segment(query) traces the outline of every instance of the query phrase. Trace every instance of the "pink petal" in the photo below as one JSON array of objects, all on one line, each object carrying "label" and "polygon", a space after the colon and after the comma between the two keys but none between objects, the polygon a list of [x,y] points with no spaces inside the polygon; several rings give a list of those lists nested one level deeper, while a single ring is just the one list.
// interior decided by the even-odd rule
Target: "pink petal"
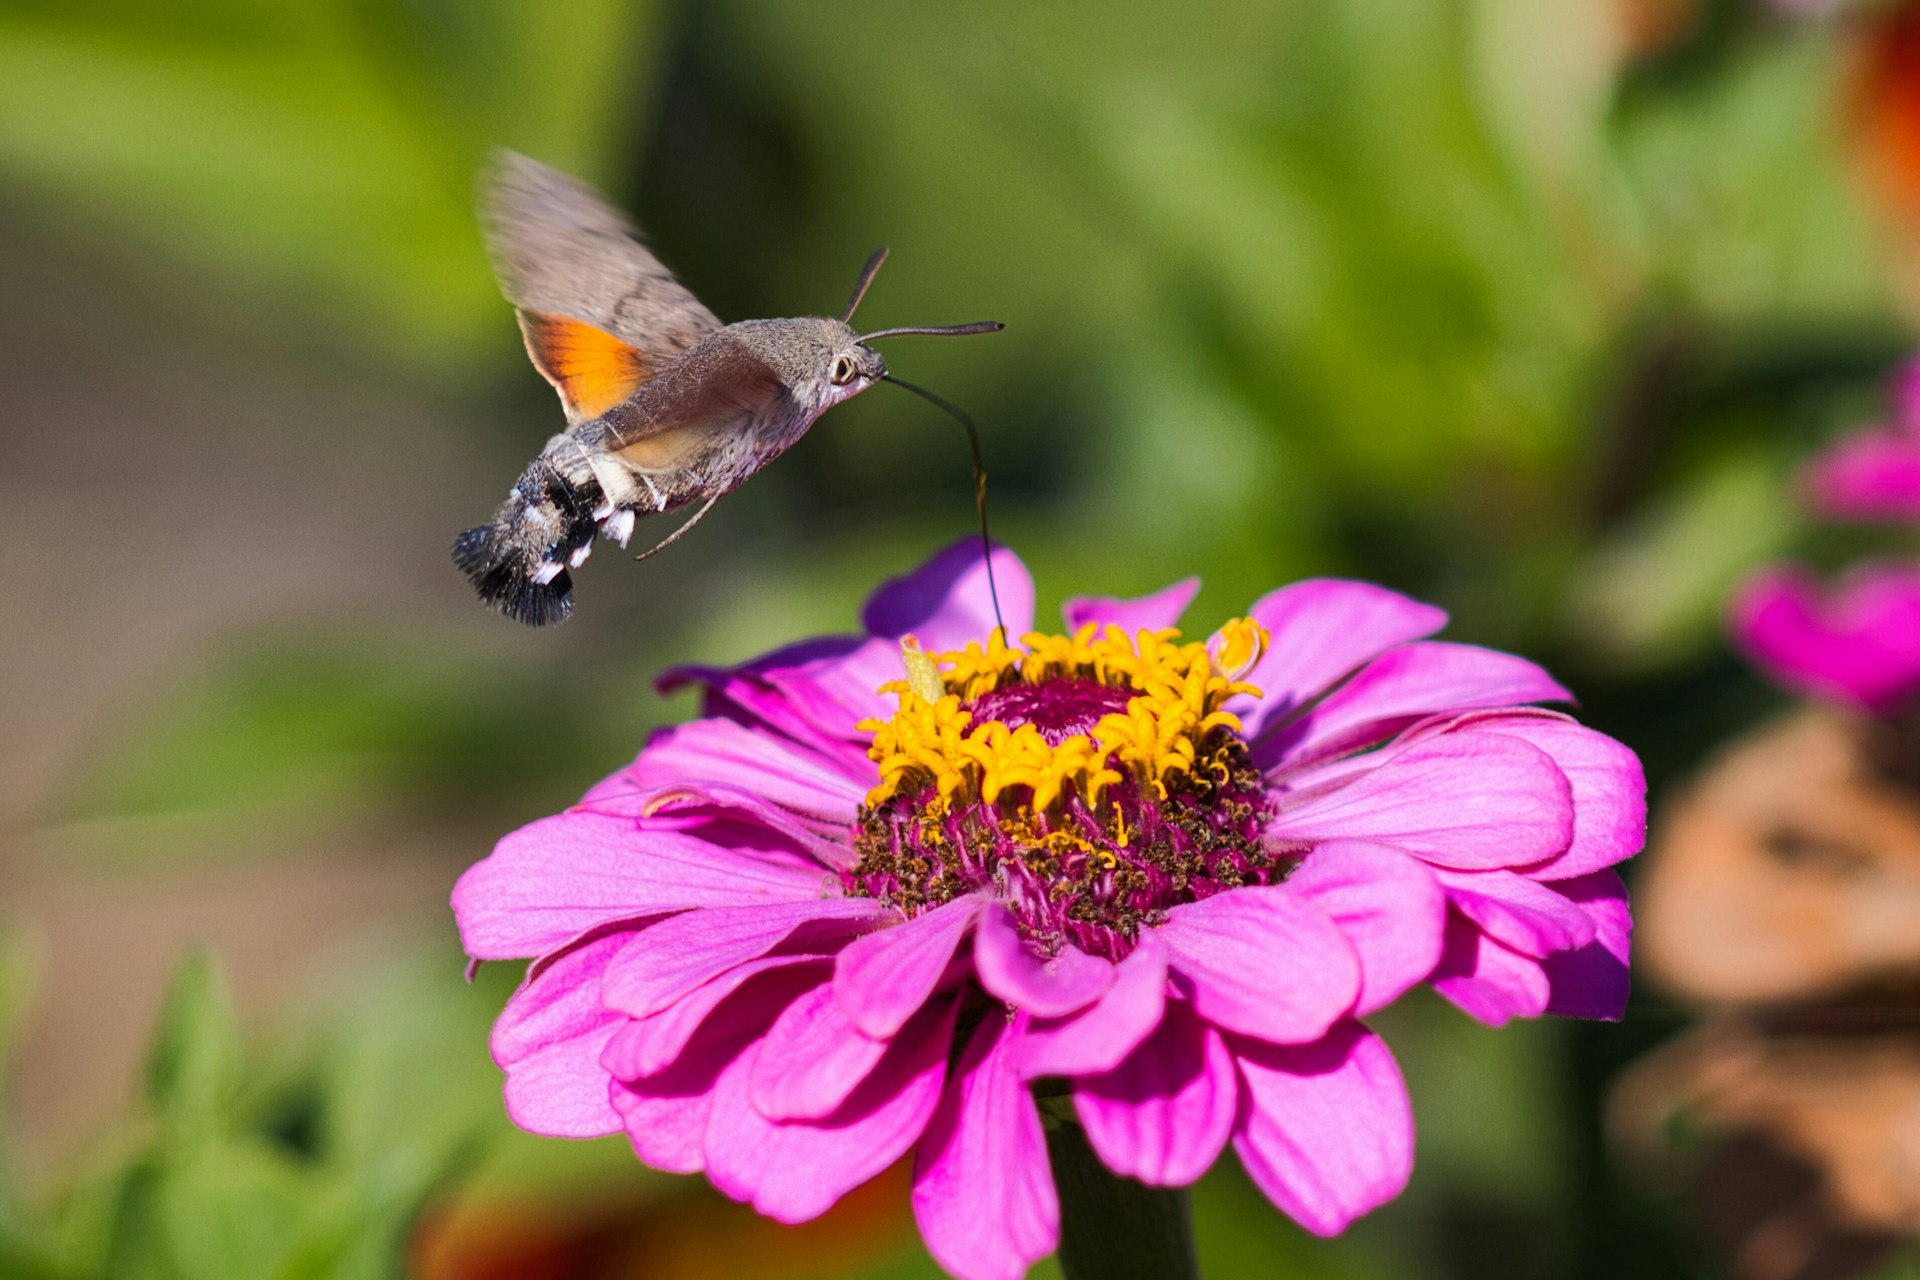
[{"label": "pink petal", "polygon": [[866,1034],[880,1040],[893,1036],[937,988],[954,953],[988,903],[982,898],[969,894],[897,926],[872,933],[852,943],[839,953],[834,979],[834,994],[843,1012]]},{"label": "pink petal", "polygon": [[[960,649],[972,640],[985,644],[995,626],[987,572],[978,540],[964,537],[945,548],[912,574],[885,582],[866,603],[862,621],[871,635],[893,640],[912,633],[929,652]],[[996,547],[993,554],[994,581],[1010,639],[1016,639],[1033,629],[1034,592],[1030,576],[1019,558],[1006,548]]]},{"label": "pink petal", "polygon": [[1273,592],[1254,604],[1248,615],[1268,629],[1271,640],[1266,652],[1244,678],[1264,693],[1260,700],[1237,699],[1228,707],[1241,716],[1246,737],[1256,739],[1269,724],[1300,709],[1341,679],[1392,646],[1432,634],[1446,625],[1445,612],[1370,583],[1330,579],[1301,581]]},{"label": "pink petal", "polygon": [[851,846],[852,828],[847,824],[806,817],[775,805],[757,793],[728,785],[709,783],[696,787],[637,790],[625,770],[591,789],[572,811],[642,820],[653,829],[674,830],[758,857],[782,868],[791,867],[819,877],[821,867],[844,869],[858,860]]},{"label": "pink petal", "polygon": [[722,1073],[760,1041],[768,1024],[804,986],[805,971],[790,969],[760,976],[749,989],[722,1003],[700,1026],[670,1068],[641,1080],[613,1083],[610,1096],[622,1119],[635,1154],[646,1165],[666,1172],[693,1173],[705,1168],[705,1133]]},{"label": "pink petal", "polygon": [[1509,871],[1459,872],[1440,870],[1438,876],[1454,909],[1497,941],[1522,954],[1537,958],[1587,945],[1595,936],[1595,924],[1582,909],[1552,888]]},{"label": "pink petal", "polygon": [[1053,1250],[1058,1239],[1059,1209],[1037,1107],[1014,1066],[1013,1053],[1025,1014],[1010,1021],[991,1012],[973,1035],[917,1152],[912,1199],[915,1215],[930,1253],[943,1268],[962,1280],[1021,1280],[1030,1265]]},{"label": "pink petal", "polygon": [[1019,1046],[1019,1068],[1025,1080],[1048,1076],[1076,1076],[1113,1070],[1155,1027],[1163,1014],[1168,974],[1167,951],[1156,930],[1143,930],[1131,952],[1116,966],[1115,982],[1095,1004],[1072,1017],[1031,1022]]},{"label": "pink petal", "polygon": [[1920,521],[1920,444],[1910,434],[1870,430],[1839,441],[1807,466],[1804,480],[1809,502],[1815,513],[1829,519]]},{"label": "pink petal", "polygon": [[1569,782],[1546,753],[1518,738],[1498,733],[1465,731],[1416,741],[1406,747],[1378,752],[1379,763],[1341,786],[1282,810],[1269,824],[1268,836],[1281,841],[1314,844],[1342,837],[1374,841],[1399,848],[1440,866],[1467,869],[1506,867],[1538,862],[1567,850],[1573,833],[1573,804]]},{"label": "pink petal", "polygon": [[821,737],[836,737],[852,746],[856,766],[865,774],[872,772],[871,762],[865,758],[866,737],[855,728],[863,719],[890,716],[898,705],[893,698],[879,692],[882,685],[904,677],[904,665],[896,638],[867,638],[845,655],[823,658],[796,667],[766,671],[761,678]]},{"label": "pink petal", "polygon": [[[656,679],[656,687],[665,694],[691,683],[705,687],[702,716],[758,721],[802,743],[830,754],[839,754],[858,738],[853,726],[862,719],[886,712],[890,701],[878,692],[879,685],[902,675],[897,645],[877,644],[860,635],[811,639],[770,653],[734,668],[693,665],[671,668]],[[856,745],[854,755],[864,754]]]},{"label": "pink petal", "polygon": [[1429,985],[1464,1012],[1489,1026],[1503,1026],[1513,1017],[1537,1017],[1546,1011],[1551,989],[1540,960],[1521,955],[1491,938],[1463,916],[1454,913],[1449,919],[1445,949]]},{"label": "pink petal", "polygon": [[1400,1072],[1383,1040],[1350,1020],[1314,1044],[1284,1047],[1234,1040],[1242,1084],[1242,1118],[1233,1144],[1251,1178],[1276,1205],[1309,1230],[1324,1237],[1338,1234],[1354,1219],[1400,1194],[1412,1174],[1414,1134],[1410,1104]]},{"label": "pink petal", "polygon": [[628,934],[608,936],[575,948],[513,994],[493,1028],[490,1045],[494,1060],[507,1075],[504,1088],[507,1112],[515,1124],[530,1132],[556,1137],[594,1137],[619,1132],[622,1121],[608,1100],[609,1077],[598,1061],[605,1045],[625,1021],[624,1016],[604,1008],[598,998],[599,975],[610,957],[630,939]]},{"label": "pink petal", "polygon": [[866,1036],[840,1011],[829,983],[824,983],[789,1006],[768,1032],[765,1051],[758,1055],[749,1082],[749,1096],[755,1109],[768,1120],[817,1120],[840,1107],[887,1053],[889,1041]]},{"label": "pink petal", "polygon": [[809,901],[699,910],[672,917],[640,933],[608,967],[602,981],[601,998],[609,1006],[638,1019],[656,1013],[736,965],[758,958],[784,945],[789,952],[801,953],[815,947],[833,950],[839,940],[885,918],[892,910],[868,899],[815,899]]},{"label": "pink petal", "polygon": [[1897,566],[1871,565],[1855,570],[1829,592],[1802,571],[1782,568],[1758,575],[1739,592],[1731,608],[1731,627],[1736,641],[1768,676],[1793,691],[1831,700],[1877,715],[1895,712],[1920,688],[1920,571]]},{"label": "pink petal", "polygon": [[1173,1001],[1156,1031],[1111,1073],[1076,1080],[1072,1097],[1089,1142],[1110,1170],[1154,1186],[1187,1186],[1207,1171],[1223,1149],[1234,1127],[1237,1099],[1234,1061],[1221,1034],[1197,1018],[1184,1001]]},{"label": "pink petal", "polygon": [[1539,666],[1521,657],[1470,645],[1432,641],[1407,644],[1380,655],[1314,707],[1297,723],[1288,725],[1256,748],[1256,760],[1266,767],[1282,759],[1297,760],[1350,750],[1383,741],[1416,721],[1435,714],[1552,701],[1572,701],[1572,695]]},{"label": "pink petal", "polygon": [[627,771],[626,778],[636,793],[699,791],[711,786],[749,791],[778,806],[818,820],[851,826],[866,792],[878,778],[870,765],[854,775],[837,766],[835,759],[806,749],[790,740],[731,720],[696,720],[657,732]]},{"label": "pink petal", "polygon": [[1363,986],[1355,1012],[1363,1016],[1385,1006],[1430,974],[1440,957],[1447,913],[1445,896],[1433,873],[1417,859],[1388,847],[1356,841],[1334,841],[1316,848],[1285,883],[1286,888],[1314,902],[1334,921],[1360,959]]},{"label": "pink petal", "polygon": [[635,820],[568,811],[536,822],[501,839],[491,856],[469,868],[453,889],[452,902],[466,951],[476,959],[508,959],[541,955],[610,920],[709,906],[811,899],[819,896],[823,873],[770,862],[678,832],[654,830]]},{"label": "pink petal", "polygon": [[[620,1080],[631,1081],[654,1076],[670,1068],[686,1050],[707,1020],[743,987],[764,974],[787,969],[801,970],[771,983],[756,983],[756,990],[741,998],[761,1001],[773,1010],[804,988],[823,987],[829,963],[824,956],[771,956],[743,963],[704,983],[659,1012],[636,1020],[618,1014],[624,1025],[608,1042],[598,1061],[605,1071]],[[773,1020],[770,1011],[761,1022]]]},{"label": "pink petal", "polygon": [[1615,872],[1604,870],[1571,880],[1555,882],[1550,886],[1576,903],[1593,919],[1597,930],[1594,941],[1579,949],[1549,956],[1543,966],[1552,991],[1546,1011],[1559,1016],[1611,1020],[1623,1018],[1630,991],[1630,953],[1632,922],[1625,888]]},{"label": "pink petal", "polygon": [[1170,967],[1201,1017],[1220,1027],[1277,1042],[1292,1043],[1316,1039],[1352,1009],[1361,987],[1360,964],[1341,930],[1319,907],[1283,886],[1241,888],[1172,908],[1158,934],[1169,950]]},{"label": "pink petal", "polygon": [[1477,718],[1473,726],[1517,737],[1547,753],[1569,782],[1574,808],[1573,836],[1566,850],[1545,862],[1521,869],[1521,873],[1538,880],[1571,878],[1610,866],[1638,853],[1645,843],[1647,817],[1645,774],[1637,755],[1623,744],[1551,712],[1518,712]]},{"label": "pink petal", "polygon": [[777,1123],[764,1117],[750,1102],[750,1078],[774,1048],[764,1040],[726,1069],[717,1084],[704,1138],[707,1172],[716,1188],[776,1221],[793,1225],[826,1213],[845,1193],[880,1173],[904,1155],[925,1130],[941,1098],[957,1002],[946,1001],[926,1009],[836,1112],[816,1122]]},{"label": "pink petal", "polygon": [[695,1174],[704,1168],[703,1136],[712,1104],[713,1079],[698,1080],[690,1066],[684,1066],[647,1082],[643,1094],[630,1085],[614,1082],[611,1087],[612,1105],[620,1115],[637,1159],[649,1167],[666,1173]]},{"label": "pink petal", "polygon": [[1065,603],[1062,610],[1067,629],[1071,633],[1090,623],[1102,628],[1109,624],[1116,625],[1130,638],[1141,630],[1154,631],[1176,626],[1201,584],[1198,578],[1190,577],[1150,595],[1132,599],[1098,596],[1071,597]]},{"label": "pink petal", "polygon": [[1044,959],[1035,954],[1019,936],[1012,912],[996,903],[980,917],[975,940],[974,963],[979,980],[986,990],[1015,1008],[1023,1009],[1037,1017],[1058,1017],[1078,1011],[1099,999],[1114,983],[1113,963],[1067,944],[1056,957]]}]

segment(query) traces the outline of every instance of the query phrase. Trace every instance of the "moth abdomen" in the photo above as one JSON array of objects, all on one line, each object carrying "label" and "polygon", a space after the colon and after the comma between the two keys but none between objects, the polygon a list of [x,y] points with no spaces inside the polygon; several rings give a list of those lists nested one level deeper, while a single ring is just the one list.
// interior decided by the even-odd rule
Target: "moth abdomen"
[{"label": "moth abdomen", "polygon": [[567,618],[573,607],[571,570],[584,562],[599,526],[593,512],[601,499],[597,489],[570,482],[542,457],[529,467],[490,523],[465,530],[454,542],[451,557],[484,602],[515,620],[531,626],[549,625]]}]

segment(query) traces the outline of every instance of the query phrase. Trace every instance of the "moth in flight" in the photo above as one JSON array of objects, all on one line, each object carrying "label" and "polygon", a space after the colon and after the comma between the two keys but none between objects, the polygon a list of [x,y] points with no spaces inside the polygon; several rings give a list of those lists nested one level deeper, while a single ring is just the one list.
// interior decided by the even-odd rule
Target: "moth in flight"
[{"label": "moth in flight", "polygon": [[[700,504],[692,516],[640,558],[676,541],[718,501],[795,443],[824,411],[884,380],[917,392],[968,422],[943,400],[889,375],[873,341],[906,334],[960,335],[998,331],[1000,323],[896,328],[860,335],[848,323],[887,253],[870,257],[840,317],[746,320],[724,326],[644,248],[628,220],[584,185],[523,155],[505,154],[486,183],[481,215],[497,275],[518,316],[533,365],[558,391],[568,423],[527,467],[489,523],[465,530],[453,544],[453,559],[486,604],[534,627],[560,621],[573,610],[572,573],[587,559],[597,533],[625,547],[639,519]],[[974,439],[976,489],[984,522],[984,480]]]}]

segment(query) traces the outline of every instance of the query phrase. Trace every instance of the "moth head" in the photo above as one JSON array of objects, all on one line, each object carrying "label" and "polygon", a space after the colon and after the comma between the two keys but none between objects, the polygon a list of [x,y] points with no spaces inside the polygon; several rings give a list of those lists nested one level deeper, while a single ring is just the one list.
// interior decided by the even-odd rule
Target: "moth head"
[{"label": "moth head", "polygon": [[837,395],[842,397],[854,394],[886,376],[887,370],[884,361],[878,352],[860,342],[849,328],[841,343],[836,343],[827,367],[827,382]]}]

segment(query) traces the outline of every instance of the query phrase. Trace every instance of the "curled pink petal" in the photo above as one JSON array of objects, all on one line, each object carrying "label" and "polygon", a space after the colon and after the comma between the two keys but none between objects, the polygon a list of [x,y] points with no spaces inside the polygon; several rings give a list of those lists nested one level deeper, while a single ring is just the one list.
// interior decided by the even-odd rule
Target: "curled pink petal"
[{"label": "curled pink petal", "polygon": [[1339,928],[1319,907],[1283,886],[1244,888],[1173,908],[1158,933],[1169,952],[1170,966],[1200,1016],[1217,1026],[1275,1042],[1294,1043],[1316,1039],[1353,1008],[1361,988],[1360,962]]},{"label": "curled pink petal", "polygon": [[610,920],[705,906],[801,900],[819,897],[821,874],[778,865],[678,832],[653,830],[635,820],[568,811],[536,822],[501,839],[491,856],[469,868],[453,889],[452,903],[466,952],[477,959],[515,959],[541,955]]},{"label": "curled pink petal", "polygon": [[1396,847],[1442,867],[1486,869],[1536,863],[1564,852],[1572,841],[1574,812],[1570,785],[1548,754],[1517,738],[1497,733],[1464,731],[1418,741],[1362,760],[1363,771],[1342,786],[1282,810],[1268,825],[1271,838],[1310,845],[1341,838],[1368,840]]},{"label": "curled pink petal", "polygon": [[637,1019],[656,1013],[732,967],[760,957],[786,944],[794,951],[807,951],[807,939],[826,949],[884,919],[891,911],[871,899],[817,898],[812,901],[711,909],[674,916],[642,932],[610,963],[600,985],[605,1004]]},{"label": "curled pink petal", "polygon": [[1143,931],[1133,950],[1115,967],[1115,981],[1103,996],[1089,1008],[1064,1018],[1031,1021],[1019,1047],[1018,1065],[1024,1079],[1091,1074],[1113,1070],[1153,1029],[1160,1020],[1165,1002],[1168,974],[1167,951],[1156,930]]},{"label": "curled pink petal", "polygon": [[1186,1186],[1203,1175],[1222,1151],[1234,1127],[1238,1101],[1234,1061],[1221,1034],[1197,1017],[1184,1001],[1174,1001],[1154,1033],[1111,1072],[1075,1081],[1074,1104],[1091,1146],[1111,1171],[1156,1186]]},{"label": "curled pink petal", "polygon": [[1397,647],[1372,661],[1303,716],[1256,747],[1256,759],[1263,764],[1341,752],[1381,742],[1412,723],[1435,714],[1554,701],[1570,702],[1573,695],[1536,664],[1516,656],[1475,646],[1425,640]]},{"label": "curled pink petal", "polygon": [[1030,1265],[1054,1250],[1058,1238],[1059,1209],[1039,1115],[1032,1097],[1015,1068],[1012,1053],[1027,1015],[1009,1019],[991,1013],[973,1034],[916,1155],[912,1200],[915,1216],[930,1253],[939,1264],[961,1280],[1021,1280]]},{"label": "curled pink petal", "polygon": [[885,714],[888,704],[878,687],[902,674],[896,644],[876,643],[863,636],[835,636],[800,642],[733,668],[689,665],[668,669],[656,681],[656,687],[665,694],[690,684],[704,688],[702,716],[756,722],[812,748],[830,754],[848,753],[856,763],[865,757],[853,726],[866,717]]},{"label": "curled pink petal", "polygon": [[1090,623],[1100,627],[1114,624],[1130,635],[1142,630],[1153,631],[1176,626],[1201,585],[1199,579],[1190,577],[1150,595],[1132,599],[1081,596],[1069,598],[1061,608],[1068,632],[1073,632]]},{"label": "curled pink petal", "polygon": [[774,805],[817,819],[850,824],[875,775],[869,766],[852,773],[833,759],[783,739],[728,720],[697,720],[658,732],[625,773],[632,790],[643,794],[698,790],[706,783],[752,790]]},{"label": "curled pink petal", "polygon": [[1799,570],[1784,568],[1761,574],[1739,591],[1730,612],[1734,639],[1769,677],[1791,690],[1851,706],[1873,715],[1895,713],[1920,690],[1920,570],[1878,564],[1857,569],[1829,591]]},{"label": "curled pink petal", "polygon": [[1360,959],[1363,986],[1355,1011],[1362,1016],[1384,1007],[1430,974],[1440,957],[1447,914],[1446,897],[1432,870],[1412,856],[1384,846],[1345,840],[1330,842],[1313,851],[1285,885],[1314,903],[1332,919]]},{"label": "curled pink petal", "polygon": [[1023,1009],[1037,1017],[1058,1017],[1075,1012],[1097,1001],[1114,984],[1114,964],[1067,944],[1057,955],[1045,959],[1035,954],[1019,935],[1010,911],[997,905],[988,908],[980,918],[975,937],[974,965],[979,979],[986,990],[1015,1008]]},{"label": "curled pink petal", "polygon": [[1519,869],[1521,873],[1540,880],[1567,879],[1612,866],[1638,853],[1645,844],[1647,823],[1646,785],[1643,767],[1633,751],[1613,739],[1553,713],[1520,711],[1475,718],[1474,727],[1517,737],[1548,754],[1568,781],[1574,806],[1573,834],[1565,851],[1542,863]]},{"label": "curled pink petal", "polygon": [[1393,646],[1435,633],[1447,624],[1446,612],[1373,584],[1333,579],[1302,581],[1269,593],[1250,608],[1249,616],[1268,630],[1271,643],[1244,679],[1262,691],[1263,698],[1230,703],[1228,708],[1241,716],[1246,737],[1257,740],[1268,725],[1299,710],[1350,673]]},{"label": "curled pink petal", "polygon": [[852,1023],[871,1037],[883,1039],[895,1035],[937,988],[954,954],[987,906],[986,899],[969,894],[895,927],[870,933],[839,952],[834,979],[835,998]]},{"label": "curled pink petal", "polygon": [[1468,873],[1443,871],[1437,873],[1453,908],[1493,938],[1519,953],[1541,959],[1551,953],[1584,947],[1595,938],[1595,923],[1580,907],[1549,886],[1514,873],[1500,870]]},{"label": "curled pink petal", "polygon": [[1400,1072],[1383,1040],[1351,1020],[1313,1044],[1280,1047],[1234,1039],[1242,1088],[1241,1120],[1233,1144],[1250,1177],[1275,1204],[1309,1230],[1324,1237],[1338,1234],[1353,1220],[1399,1194],[1412,1173],[1414,1137],[1411,1108]]},{"label": "curled pink petal", "polygon": [[950,999],[930,1008],[904,1031],[873,1070],[864,1076],[839,1108],[817,1121],[777,1122],[766,1118],[750,1101],[750,1078],[773,1048],[771,1040],[763,1040],[726,1068],[718,1080],[703,1139],[707,1174],[717,1189],[776,1221],[791,1224],[808,1221],[827,1211],[846,1193],[880,1173],[904,1155],[925,1130],[941,1098],[956,1005]]}]

